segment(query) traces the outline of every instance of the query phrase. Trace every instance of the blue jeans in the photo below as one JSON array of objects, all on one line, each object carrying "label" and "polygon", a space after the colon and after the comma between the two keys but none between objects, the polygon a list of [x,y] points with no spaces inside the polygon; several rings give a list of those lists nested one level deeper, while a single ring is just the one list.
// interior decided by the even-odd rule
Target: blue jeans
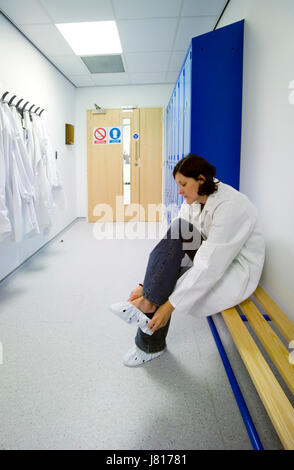
[{"label": "blue jeans", "polygon": [[[181,262],[186,253],[192,261],[201,243],[201,236],[197,228],[184,219],[179,218],[174,221],[169,228],[165,236],[155,247],[150,254],[143,284],[143,297],[158,307],[167,301],[175,286],[178,279],[188,268],[181,268]],[[154,332],[151,336],[146,334],[139,328],[135,340],[136,345],[142,350],[148,353],[158,352],[166,348],[166,337],[169,329],[170,319],[168,323],[163,327]],[[155,312],[147,315],[151,320]]]}]

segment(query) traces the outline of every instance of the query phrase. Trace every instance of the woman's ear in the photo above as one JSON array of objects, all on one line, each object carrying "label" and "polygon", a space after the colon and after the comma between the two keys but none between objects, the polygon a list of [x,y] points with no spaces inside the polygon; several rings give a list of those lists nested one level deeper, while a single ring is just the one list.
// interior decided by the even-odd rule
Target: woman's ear
[{"label": "woman's ear", "polygon": [[206,180],[205,175],[204,177],[201,173],[197,178],[197,182],[198,181],[202,183],[204,183]]}]

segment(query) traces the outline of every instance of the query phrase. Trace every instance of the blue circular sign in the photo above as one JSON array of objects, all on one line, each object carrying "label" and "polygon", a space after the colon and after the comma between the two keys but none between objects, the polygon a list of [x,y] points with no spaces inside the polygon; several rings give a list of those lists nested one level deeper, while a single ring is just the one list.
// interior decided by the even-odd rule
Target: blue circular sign
[{"label": "blue circular sign", "polygon": [[112,128],[109,133],[110,137],[112,140],[116,140],[120,139],[121,134],[121,130],[118,128]]},{"label": "blue circular sign", "polygon": [[138,133],[134,133],[133,135],[133,139],[136,140],[140,139],[139,138],[139,134]]}]

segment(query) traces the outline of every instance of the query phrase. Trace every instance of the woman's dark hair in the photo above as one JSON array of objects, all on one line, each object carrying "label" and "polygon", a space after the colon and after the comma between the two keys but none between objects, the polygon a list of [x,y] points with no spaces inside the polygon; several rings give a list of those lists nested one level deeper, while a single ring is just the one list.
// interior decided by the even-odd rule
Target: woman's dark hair
[{"label": "woman's dark hair", "polygon": [[198,192],[199,195],[209,195],[217,191],[218,187],[217,188],[218,182],[213,181],[216,174],[216,168],[208,162],[203,158],[199,156],[192,154],[188,154],[177,163],[173,170],[173,178],[178,173],[180,173],[186,177],[191,177],[198,181],[201,174],[206,179],[200,186]]}]

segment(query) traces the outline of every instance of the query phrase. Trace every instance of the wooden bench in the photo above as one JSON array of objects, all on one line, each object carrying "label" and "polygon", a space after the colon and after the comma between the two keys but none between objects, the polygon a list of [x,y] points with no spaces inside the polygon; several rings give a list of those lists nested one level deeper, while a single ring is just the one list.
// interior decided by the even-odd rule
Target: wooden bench
[{"label": "wooden bench", "polygon": [[[294,450],[294,409],[278,381],[242,319],[237,308],[231,308],[221,312],[221,313],[250,376],[284,448],[288,450]],[[245,316],[269,357],[281,376],[290,391],[294,395],[294,364],[291,364],[289,350],[280,339],[263,315],[256,306],[251,298],[241,303],[239,307]],[[294,325],[285,314],[259,285],[254,294],[254,298],[268,316],[284,338],[288,346],[294,339]]]}]

